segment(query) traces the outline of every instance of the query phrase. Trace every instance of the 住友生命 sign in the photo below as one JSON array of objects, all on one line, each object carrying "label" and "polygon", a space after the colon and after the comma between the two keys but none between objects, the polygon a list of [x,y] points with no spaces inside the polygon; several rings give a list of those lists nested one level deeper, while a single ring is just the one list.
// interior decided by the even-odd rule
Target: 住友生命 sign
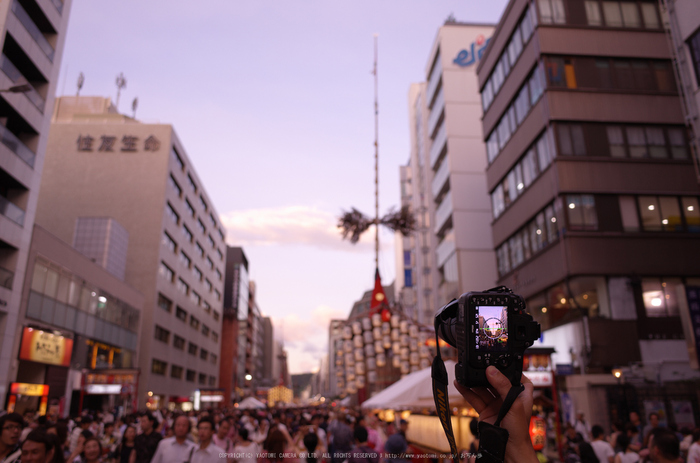
[{"label": "\u4f4f\u53cb\u751f\u547d sign", "polygon": [[19,356],[20,360],[27,360],[35,362],[60,366],[69,366],[72,354],[73,340],[60,335],[45,331],[28,327],[24,327]]}]

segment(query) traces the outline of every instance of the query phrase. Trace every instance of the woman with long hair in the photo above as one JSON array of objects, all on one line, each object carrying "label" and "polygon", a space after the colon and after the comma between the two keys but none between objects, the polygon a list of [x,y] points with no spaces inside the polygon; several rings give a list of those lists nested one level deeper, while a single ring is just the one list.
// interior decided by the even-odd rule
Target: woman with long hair
[{"label": "woman with long hair", "polygon": [[135,441],[136,435],[136,430],[133,426],[129,425],[124,429],[120,442],[110,457],[116,463],[134,463],[136,459]]}]

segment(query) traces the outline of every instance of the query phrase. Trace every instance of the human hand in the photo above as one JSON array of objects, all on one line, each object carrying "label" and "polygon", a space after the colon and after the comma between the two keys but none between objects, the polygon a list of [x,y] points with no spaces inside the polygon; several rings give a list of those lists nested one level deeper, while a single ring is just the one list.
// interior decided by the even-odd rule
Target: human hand
[{"label": "human hand", "polygon": [[[510,409],[499,425],[510,433],[506,448],[505,461],[512,463],[538,462],[530,438],[528,430],[532,411],[534,386],[528,378],[522,375],[521,381],[525,388],[513,403]],[[455,380],[454,385],[462,395],[479,414],[479,421],[483,421],[491,424],[495,423],[504,400],[512,386],[511,381],[494,366],[489,366],[486,371],[488,380],[492,387],[488,388],[465,388]]]}]

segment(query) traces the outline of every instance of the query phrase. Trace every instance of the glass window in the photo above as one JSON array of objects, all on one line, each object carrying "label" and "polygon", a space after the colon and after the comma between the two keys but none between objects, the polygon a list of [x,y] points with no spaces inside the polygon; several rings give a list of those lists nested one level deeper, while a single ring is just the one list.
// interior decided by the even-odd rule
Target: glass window
[{"label": "glass window", "polygon": [[645,157],[648,155],[644,129],[639,127],[628,126],[630,127],[626,127],[626,133],[629,146],[630,156],[636,158]]},{"label": "glass window", "polygon": [[539,170],[537,165],[537,161],[534,148],[530,148],[527,152],[523,159],[522,164],[523,170],[523,178],[524,186],[527,187],[532,184],[539,174]]},{"label": "glass window", "polygon": [[623,135],[621,126],[607,126],[606,128],[608,141],[609,145],[610,153],[612,157],[625,157],[626,155]]},{"label": "glass window", "polygon": [[167,370],[167,363],[153,358],[152,363],[152,373],[159,375],[165,375]]},{"label": "glass window", "polygon": [[616,88],[630,90],[635,88],[634,76],[631,65],[630,61],[626,60],[613,60],[613,65],[615,73]]},{"label": "glass window", "polygon": [[201,303],[201,296],[195,291],[191,291],[190,294],[190,298],[194,305],[199,306]]},{"label": "glass window", "polygon": [[657,197],[653,196],[640,196],[638,199],[639,210],[642,222],[642,229],[646,231],[659,231],[662,229],[661,224],[660,210]]},{"label": "glass window", "polygon": [[192,316],[190,318],[190,326],[193,328],[198,330],[200,325],[200,323],[198,319],[196,317]]},{"label": "glass window", "polygon": [[566,18],[564,9],[563,0],[539,0],[538,2],[540,13],[540,20],[542,24],[563,24],[566,22]]},{"label": "glass window", "polygon": [[548,132],[544,132],[539,138],[536,143],[537,147],[538,159],[539,163],[540,171],[543,171],[550,163],[552,159],[551,153],[550,153],[546,137],[547,133]]},{"label": "glass window", "polygon": [[158,325],[155,325],[155,339],[165,343],[169,343],[170,332],[167,330],[163,328]]},{"label": "glass window", "polygon": [[546,224],[547,233],[549,242],[555,241],[558,237],[558,229],[557,220],[555,212],[553,205],[549,205],[544,211]]},{"label": "glass window", "polygon": [[198,350],[198,346],[195,344],[191,342],[188,345],[188,353],[191,355],[197,355]]},{"label": "glass window", "polygon": [[642,281],[642,294],[647,317],[665,317],[678,315],[678,300],[676,295],[678,288],[682,286],[681,280],[676,278],[644,278]]},{"label": "glass window", "polygon": [[518,195],[519,195],[519,191],[517,187],[517,180],[515,170],[515,168],[508,173],[506,180],[508,192],[509,200],[510,198],[510,203],[514,202]]},{"label": "glass window", "polygon": [[197,188],[195,183],[190,174],[188,174],[187,177],[188,183],[193,192],[196,192]]},{"label": "glass window", "polygon": [[200,204],[202,208],[206,211],[208,208],[208,206],[206,202],[200,194],[199,198]]},{"label": "glass window", "polygon": [[674,196],[661,196],[659,200],[662,228],[665,231],[683,231],[683,226],[678,198]]},{"label": "glass window", "polygon": [[186,372],[186,380],[190,382],[194,382],[195,381],[196,373],[194,370],[189,370],[189,368]]},{"label": "glass window", "polygon": [[176,195],[176,196],[180,197],[182,193],[182,189],[172,175],[170,175],[168,179],[168,182],[171,188]]},{"label": "glass window", "polygon": [[691,35],[687,41],[688,48],[689,48],[693,64],[696,80],[699,87],[700,85],[700,28]]},{"label": "glass window", "polygon": [[176,250],[176,244],[175,242],[170,236],[167,232],[164,232],[162,238],[162,244],[167,247],[170,251],[174,253]]},{"label": "glass window", "polygon": [[205,349],[200,349],[200,359],[205,360],[209,359],[208,358],[209,352]]},{"label": "glass window", "polygon": [[658,16],[656,6],[654,3],[650,3],[644,2],[645,3],[640,3],[644,25],[645,28],[650,29],[658,29],[660,28]]},{"label": "glass window", "polygon": [[676,92],[675,77],[671,71],[670,66],[668,62],[655,62],[653,65],[656,78],[657,85],[657,89],[662,92]]},{"label": "glass window", "polygon": [[571,230],[595,230],[598,228],[594,197],[591,195],[567,195],[566,198],[568,217],[568,225]]},{"label": "glass window", "polygon": [[186,225],[183,225],[182,229],[182,233],[188,242],[192,242],[193,238],[192,232],[189,229]]},{"label": "glass window", "polygon": [[182,265],[183,265],[188,268],[189,268],[191,264],[191,259],[183,252],[185,251],[181,251],[180,256],[179,254],[179,259]]},{"label": "glass window", "polygon": [[505,78],[509,75],[510,71],[510,65],[508,60],[507,53],[505,53],[499,58],[499,63],[503,71],[503,78],[505,81]]},{"label": "glass window", "polygon": [[184,350],[185,344],[186,344],[185,339],[177,335],[174,335],[173,344],[174,347],[179,350]]},{"label": "glass window", "polygon": [[522,51],[522,39],[520,35],[520,30],[516,28],[513,35],[510,40],[508,44],[507,50],[509,61],[511,66],[514,66],[518,58]]},{"label": "glass window", "polygon": [[171,365],[171,377],[177,379],[182,379],[183,372],[183,368],[179,366],[173,365]]},{"label": "glass window", "polygon": [[632,60],[631,63],[634,75],[635,89],[650,91],[656,89],[652,72],[649,62],[644,60]]},{"label": "glass window", "polygon": [[494,130],[491,134],[487,140],[487,154],[489,163],[493,162],[493,161],[497,156],[499,152],[499,147],[497,135],[497,130]]},{"label": "glass window", "polygon": [[653,158],[667,158],[668,156],[665,140],[662,128],[658,127],[645,127],[645,133],[648,144],[649,155]]},{"label": "glass window", "polygon": [[515,184],[518,196],[521,194],[524,188],[522,162],[518,162],[520,163],[516,164],[513,170],[515,177]]},{"label": "glass window", "polygon": [[700,210],[698,206],[698,199],[695,197],[682,197],[681,200],[683,211],[685,218],[688,232],[700,232]]},{"label": "glass window", "polygon": [[171,156],[176,165],[180,170],[184,170],[185,166],[184,163],[180,157],[174,147],[171,151]]},{"label": "glass window", "polygon": [[161,262],[159,268],[159,274],[168,281],[172,282],[174,278],[174,274],[173,270],[168,267],[165,263]]},{"label": "glass window", "polygon": [[622,27],[623,25],[621,12],[619,3],[615,1],[602,1],[603,12],[605,20],[606,26],[611,27]]},{"label": "glass window", "polygon": [[529,80],[530,94],[530,102],[533,106],[539,99],[543,92],[543,84],[542,69],[538,64],[534,71]]},{"label": "glass window", "polygon": [[170,300],[166,297],[159,293],[158,295],[158,299],[157,304],[160,308],[168,312],[172,311],[172,301]]},{"label": "glass window", "polygon": [[531,244],[529,239],[528,230],[525,226],[519,233],[522,243],[524,259],[526,262],[532,255]]},{"label": "glass window", "polygon": [[498,218],[505,209],[504,195],[503,188],[501,184],[499,184],[491,195],[492,203],[494,218]]},{"label": "glass window", "polygon": [[189,286],[180,278],[179,278],[176,285],[177,288],[182,294],[187,295],[187,294],[189,290]]},{"label": "glass window", "polygon": [[204,234],[206,233],[206,229],[201,219],[198,219],[197,222],[197,226],[201,233]]},{"label": "glass window", "polygon": [[187,320],[187,312],[183,309],[181,307],[177,307],[176,310],[176,318],[184,322],[185,321]]},{"label": "glass window", "polygon": [[606,59],[596,59],[595,63],[597,78],[597,82],[598,86],[602,89],[613,89],[612,79],[612,75],[610,67],[610,62]]},{"label": "glass window", "polygon": [[203,275],[200,269],[196,266],[194,266],[193,269],[193,273],[197,281],[201,281],[203,276]]},{"label": "glass window", "polygon": [[622,16],[624,27],[631,28],[637,28],[641,27],[641,24],[639,14],[636,3],[630,2],[621,2],[620,7],[621,5]]},{"label": "glass window", "polygon": [[207,260],[207,264],[210,270],[213,270],[214,266],[213,262],[207,255],[206,262]]},{"label": "glass window", "polygon": [[668,128],[667,131],[671,147],[672,159],[687,159],[688,153],[686,146],[684,133],[684,129],[678,128]]},{"label": "glass window", "polygon": [[587,24],[591,26],[602,26],[602,18],[600,12],[598,1],[586,0],[584,3],[586,12]]},{"label": "glass window", "polygon": [[565,88],[567,85],[564,59],[556,57],[547,57],[545,64],[547,73],[548,85],[552,87]]},{"label": "glass window", "polygon": [[528,8],[525,13],[521,21],[520,25],[520,29],[522,36],[523,43],[527,43],[531,35],[533,30],[532,26],[532,22],[530,18],[530,9]]},{"label": "glass window", "polygon": [[625,232],[634,232],[639,231],[639,219],[638,219],[636,202],[634,196],[619,196],[619,204],[623,228]]},{"label": "glass window", "polygon": [[166,213],[172,222],[176,225],[178,224],[179,220],[179,216],[172,206],[168,203],[166,206]]},{"label": "glass window", "polygon": [[517,96],[515,101],[515,105],[516,115],[517,124],[520,125],[525,118],[529,110],[529,98],[528,87],[527,82],[523,87],[520,92]]},{"label": "glass window", "polygon": [[509,239],[509,243],[511,262],[514,268],[520,265],[524,260],[522,241],[521,235],[517,234]]},{"label": "glass window", "polygon": [[511,135],[511,132],[509,124],[508,117],[504,116],[501,120],[497,127],[498,136],[499,144],[499,150],[502,150],[509,139]]}]

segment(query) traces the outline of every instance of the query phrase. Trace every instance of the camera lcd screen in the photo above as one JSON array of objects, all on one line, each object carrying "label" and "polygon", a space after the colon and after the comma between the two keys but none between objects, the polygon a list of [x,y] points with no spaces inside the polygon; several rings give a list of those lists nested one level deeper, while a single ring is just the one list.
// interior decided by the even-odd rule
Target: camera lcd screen
[{"label": "camera lcd screen", "polygon": [[508,311],[506,306],[476,306],[476,317],[478,324],[475,348],[482,352],[502,352],[507,351],[508,345]]}]

